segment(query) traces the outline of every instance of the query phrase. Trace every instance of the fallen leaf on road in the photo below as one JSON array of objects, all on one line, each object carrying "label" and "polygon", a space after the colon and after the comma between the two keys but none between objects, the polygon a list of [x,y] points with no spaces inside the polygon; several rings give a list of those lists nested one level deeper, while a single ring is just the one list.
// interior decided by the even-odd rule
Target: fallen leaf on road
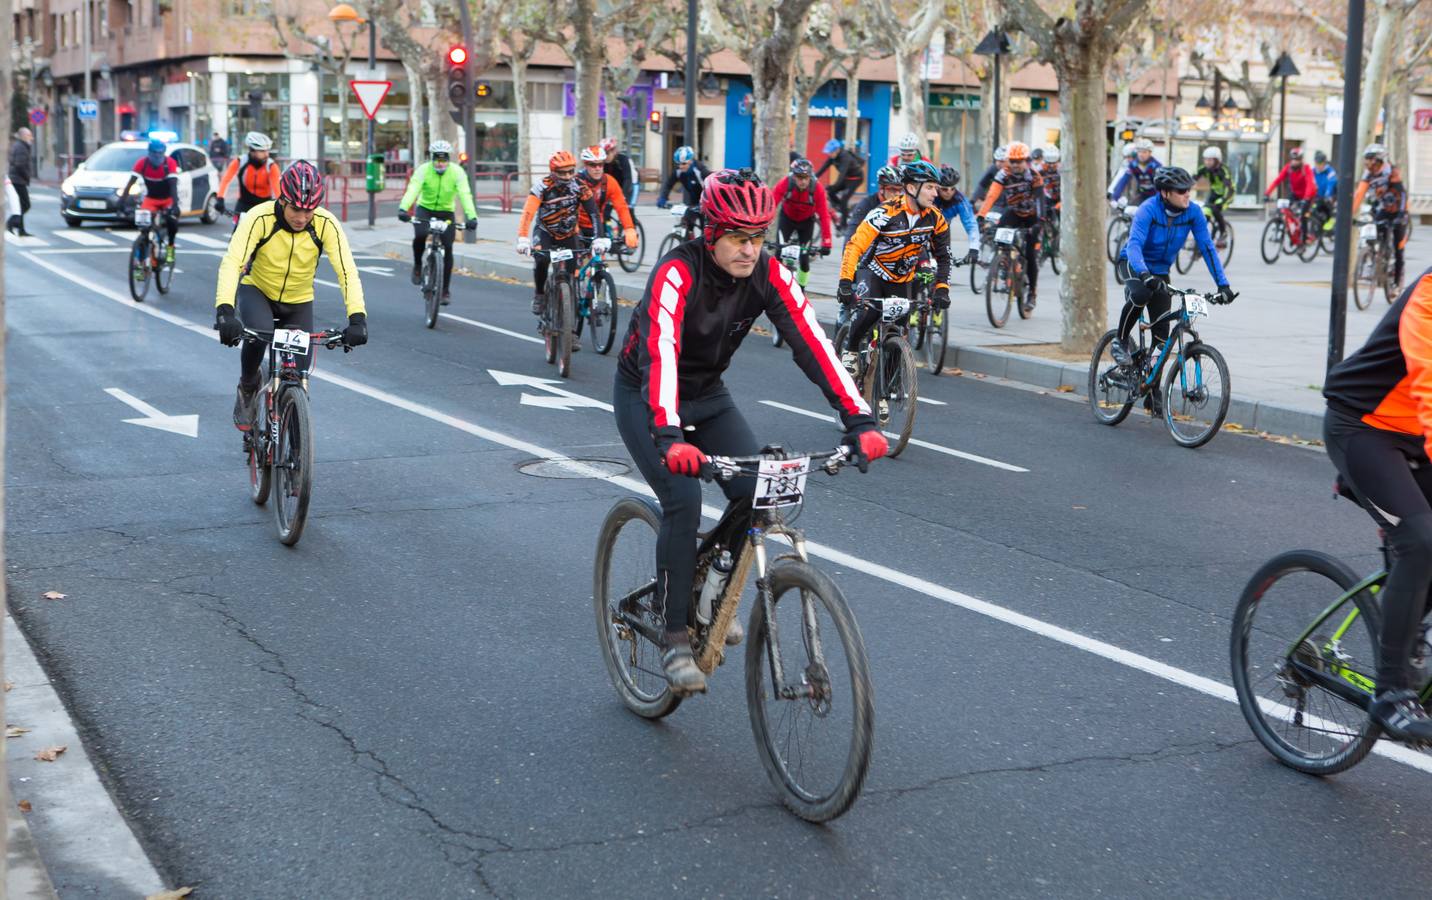
[{"label": "fallen leaf on road", "polygon": [[192,892],[194,888],[188,886],[169,891],[164,891],[153,894],[147,895],[145,900],[181,900],[181,898],[188,897]]},{"label": "fallen leaf on road", "polygon": [[32,803],[28,800],[20,800],[17,807],[23,812],[27,813],[32,811]]},{"label": "fallen leaf on road", "polygon": [[1242,433],[1247,431],[1247,429],[1236,423],[1226,423],[1222,426],[1225,431],[1236,432]]},{"label": "fallen leaf on road", "polygon": [[950,375],[959,376],[964,374],[962,369],[958,368],[955,368],[948,370]]},{"label": "fallen leaf on road", "polygon": [[68,595],[57,591],[47,591],[42,595],[44,599],[51,600],[58,600],[65,599]]},{"label": "fallen leaf on road", "polygon": [[35,755],[34,759],[38,761],[53,762],[62,754],[67,751],[67,746],[61,745],[44,749]]},{"label": "fallen leaf on road", "polygon": [[1075,387],[1072,385],[1059,385],[1057,389],[1059,393],[1071,393],[1075,391]]},{"label": "fallen leaf on road", "polygon": [[6,730],[6,738],[12,738],[19,737],[29,732],[30,729],[14,726],[7,725]]},{"label": "fallen leaf on road", "polygon": [[14,686],[13,682],[5,681],[3,684],[3,690],[8,693]]}]

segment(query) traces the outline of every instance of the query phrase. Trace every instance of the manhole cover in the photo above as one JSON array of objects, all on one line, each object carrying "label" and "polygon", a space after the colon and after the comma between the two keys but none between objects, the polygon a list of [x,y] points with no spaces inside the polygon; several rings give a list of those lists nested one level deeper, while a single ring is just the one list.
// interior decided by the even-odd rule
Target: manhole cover
[{"label": "manhole cover", "polygon": [[566,479],[601,478],[625,475],[631,470],[629,465],[616,461],[600,459],[574,459],[565,460],[539,459],[519,465],[518,470],[523,474],[536,477]]}]

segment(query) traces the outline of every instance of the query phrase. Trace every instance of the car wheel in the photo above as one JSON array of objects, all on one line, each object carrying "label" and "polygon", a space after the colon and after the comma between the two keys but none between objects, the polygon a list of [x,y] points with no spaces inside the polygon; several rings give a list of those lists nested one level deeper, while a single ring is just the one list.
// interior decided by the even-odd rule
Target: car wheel
[{"label": "car wheel", "polygon": [[67,226],[72,227],[79,227],[83,224],[80,218],[72,216],[66,214],[62,214],[64,220]]},{"label": "car wheel", "polygon": [[217,195],[211,193],[206,200],[202,211],[201,220],[203,224],[214,224],[218,219],[219,215],[216,206]]}]

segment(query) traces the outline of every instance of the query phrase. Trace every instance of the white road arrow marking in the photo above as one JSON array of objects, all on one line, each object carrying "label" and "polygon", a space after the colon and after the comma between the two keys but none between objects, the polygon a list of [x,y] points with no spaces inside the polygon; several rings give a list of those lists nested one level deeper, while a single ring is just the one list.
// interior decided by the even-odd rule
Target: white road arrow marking
[{"label": "white road arrow marking", "polygon": [[143,418],[124,419],[124,422],[157,429],[197,439],[198,425],[198,415],[167,415],[151,405],[118,388],[106,388],[104,391],[142,414]]},{"label": "white road arrow marking", "polygon": [[546,396],[523,392],[520,397],[520,404],[544,408],[566,410],[586,407],[602,409],[609,412],[613,410],[613,405],[575,393],[557,386],[561,384],[560,380],[546,379],[492,369],[488,371],[500,386],[518,385],[535,388],[547,392]]}]

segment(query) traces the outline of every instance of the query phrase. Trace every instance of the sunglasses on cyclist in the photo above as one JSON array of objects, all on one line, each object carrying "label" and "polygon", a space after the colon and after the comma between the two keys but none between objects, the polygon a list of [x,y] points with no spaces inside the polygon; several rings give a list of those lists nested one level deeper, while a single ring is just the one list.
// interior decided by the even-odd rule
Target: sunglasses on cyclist
[{"label": "sunglasses on cyclist", "polygon": [[566,168],[560,168],[555,171],[555,175],[560,178],[572,178],[575,174],[575,168],[568,167]]}]

